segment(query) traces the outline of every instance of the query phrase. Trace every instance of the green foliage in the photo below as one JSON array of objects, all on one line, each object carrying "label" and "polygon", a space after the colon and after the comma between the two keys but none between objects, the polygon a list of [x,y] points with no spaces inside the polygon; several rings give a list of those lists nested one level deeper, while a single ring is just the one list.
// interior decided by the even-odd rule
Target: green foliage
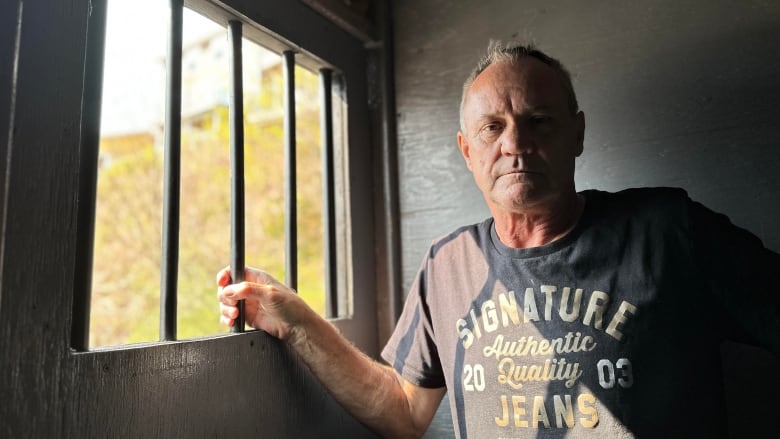
[{"label": "green foliage", "polygon": [[[160,244],[162,197],[162,149],[147,136],[123,138],[121,148],[114,139],[104,139],[101,148],[105,158],[112,150],[119,151],[116,158],[106,161],[99,174],[90,346],[101,346],[157,340],[159,336]],[[230,226],[229,126],[227,108],[217,107],[182,128],[181,202],[178,286],[178,338],[188,338],[224,332],[226,328],[220,326],[214,279],[217,271],[229,263]],[[263,90],[258,96],[245,96],[245,180],[246,264],[263,268],[279,279],[284,279],[284,226],[283,137],[281,103],[281,70],[273,69],[262,77]],[[324,313],[322,211],[322,188],[317,77],[298,68],[297,75],[297,133],[299,292],[316,311]]]}]

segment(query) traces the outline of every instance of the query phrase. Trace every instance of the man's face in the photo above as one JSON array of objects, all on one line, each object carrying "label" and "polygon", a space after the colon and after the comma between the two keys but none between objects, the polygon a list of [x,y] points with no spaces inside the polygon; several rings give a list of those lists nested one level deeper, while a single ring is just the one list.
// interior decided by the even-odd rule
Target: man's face
[{"label": "man's face", "polygon": [[582,112],[572,115],[566,93],[559,77],[552,68],[533,58],[525,58],[516,63],[501,62],[491,65],[478,76],[468,89],[463,108],[463,132],[458,133],[458,143],[465,160],[490,208],[509,213],[527,213],[535,209],[544,209],[560,195],[574,193],[574,160],[583,151],[584,119]]}]

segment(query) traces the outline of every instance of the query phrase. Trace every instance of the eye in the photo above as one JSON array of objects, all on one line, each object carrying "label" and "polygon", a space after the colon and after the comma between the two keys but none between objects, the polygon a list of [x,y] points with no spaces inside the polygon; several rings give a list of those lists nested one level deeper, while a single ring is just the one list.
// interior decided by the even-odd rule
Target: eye
[{"label": "eye", "polygon": [[554,120],[552,116],[544,114],[535,114],[537,115],[532,115],[527,119],[528,129],[539,134],[547,134],[553,131],[554,124]]},{"label": "eye", "polygon": [[483,126],[481,131],[486,132],[495,132],[500,130],[501,129],[501,125],[499,123],[495,122],[490,122],[492,123],[488,123]]},{"label": "eye", "polygon": [[531,125],[536,126],[547,124],[551,122],[552,122],[552,118],[550,116],[546,115],[532,115],[529,120],[531,124]]},{"label": "eye", "polygon": [[493,121],[495,122],[487,122],[482,125],[478,131],[477,136],[484,142],[492,142],[501,135],[503,128],[503,124]]}]

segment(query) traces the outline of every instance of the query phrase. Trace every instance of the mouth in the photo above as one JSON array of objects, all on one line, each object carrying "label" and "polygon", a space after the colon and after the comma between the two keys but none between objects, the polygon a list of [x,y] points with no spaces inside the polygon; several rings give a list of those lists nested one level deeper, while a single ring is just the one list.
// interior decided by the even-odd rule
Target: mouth
[{"label": "mouth", "polygon": [[539,174],[539,172],[534,171],[530,170],[520,169],[514,169],[503,172],[500,176],[524,175],[528,175]]}]

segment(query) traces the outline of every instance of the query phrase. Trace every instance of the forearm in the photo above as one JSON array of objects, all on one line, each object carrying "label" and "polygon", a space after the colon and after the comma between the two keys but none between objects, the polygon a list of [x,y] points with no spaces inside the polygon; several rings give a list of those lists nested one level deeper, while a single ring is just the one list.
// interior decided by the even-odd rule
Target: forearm
[{"label": "forearm", "polygon": [[229,269],[223,269],[217,276],[218,293],[220,299],[221,321],[226,325],[232,325],[239,314],[238,301],[245,300],[246,320],[251,326],[287,342],[297,353],[335,399],[360,421],[383,436],[395,438],[420,437],[427,427],[446,389],[425,389],[401,379],[393,370],[370,359],[344,339],[335,327],[313,311],[298,295],[266,273],[256,269],[246,268],[247,281],[232,285]]},{"label": "forearm", "polygon": [[393,370],[370,359],[347,341],[333,325],[318,316],[307,318],[305,327],[297,327],[290,336],[288,342],[337,401],[357,419],[384,437],[419,437],[425,428],[416,424],[406,395]]}]

